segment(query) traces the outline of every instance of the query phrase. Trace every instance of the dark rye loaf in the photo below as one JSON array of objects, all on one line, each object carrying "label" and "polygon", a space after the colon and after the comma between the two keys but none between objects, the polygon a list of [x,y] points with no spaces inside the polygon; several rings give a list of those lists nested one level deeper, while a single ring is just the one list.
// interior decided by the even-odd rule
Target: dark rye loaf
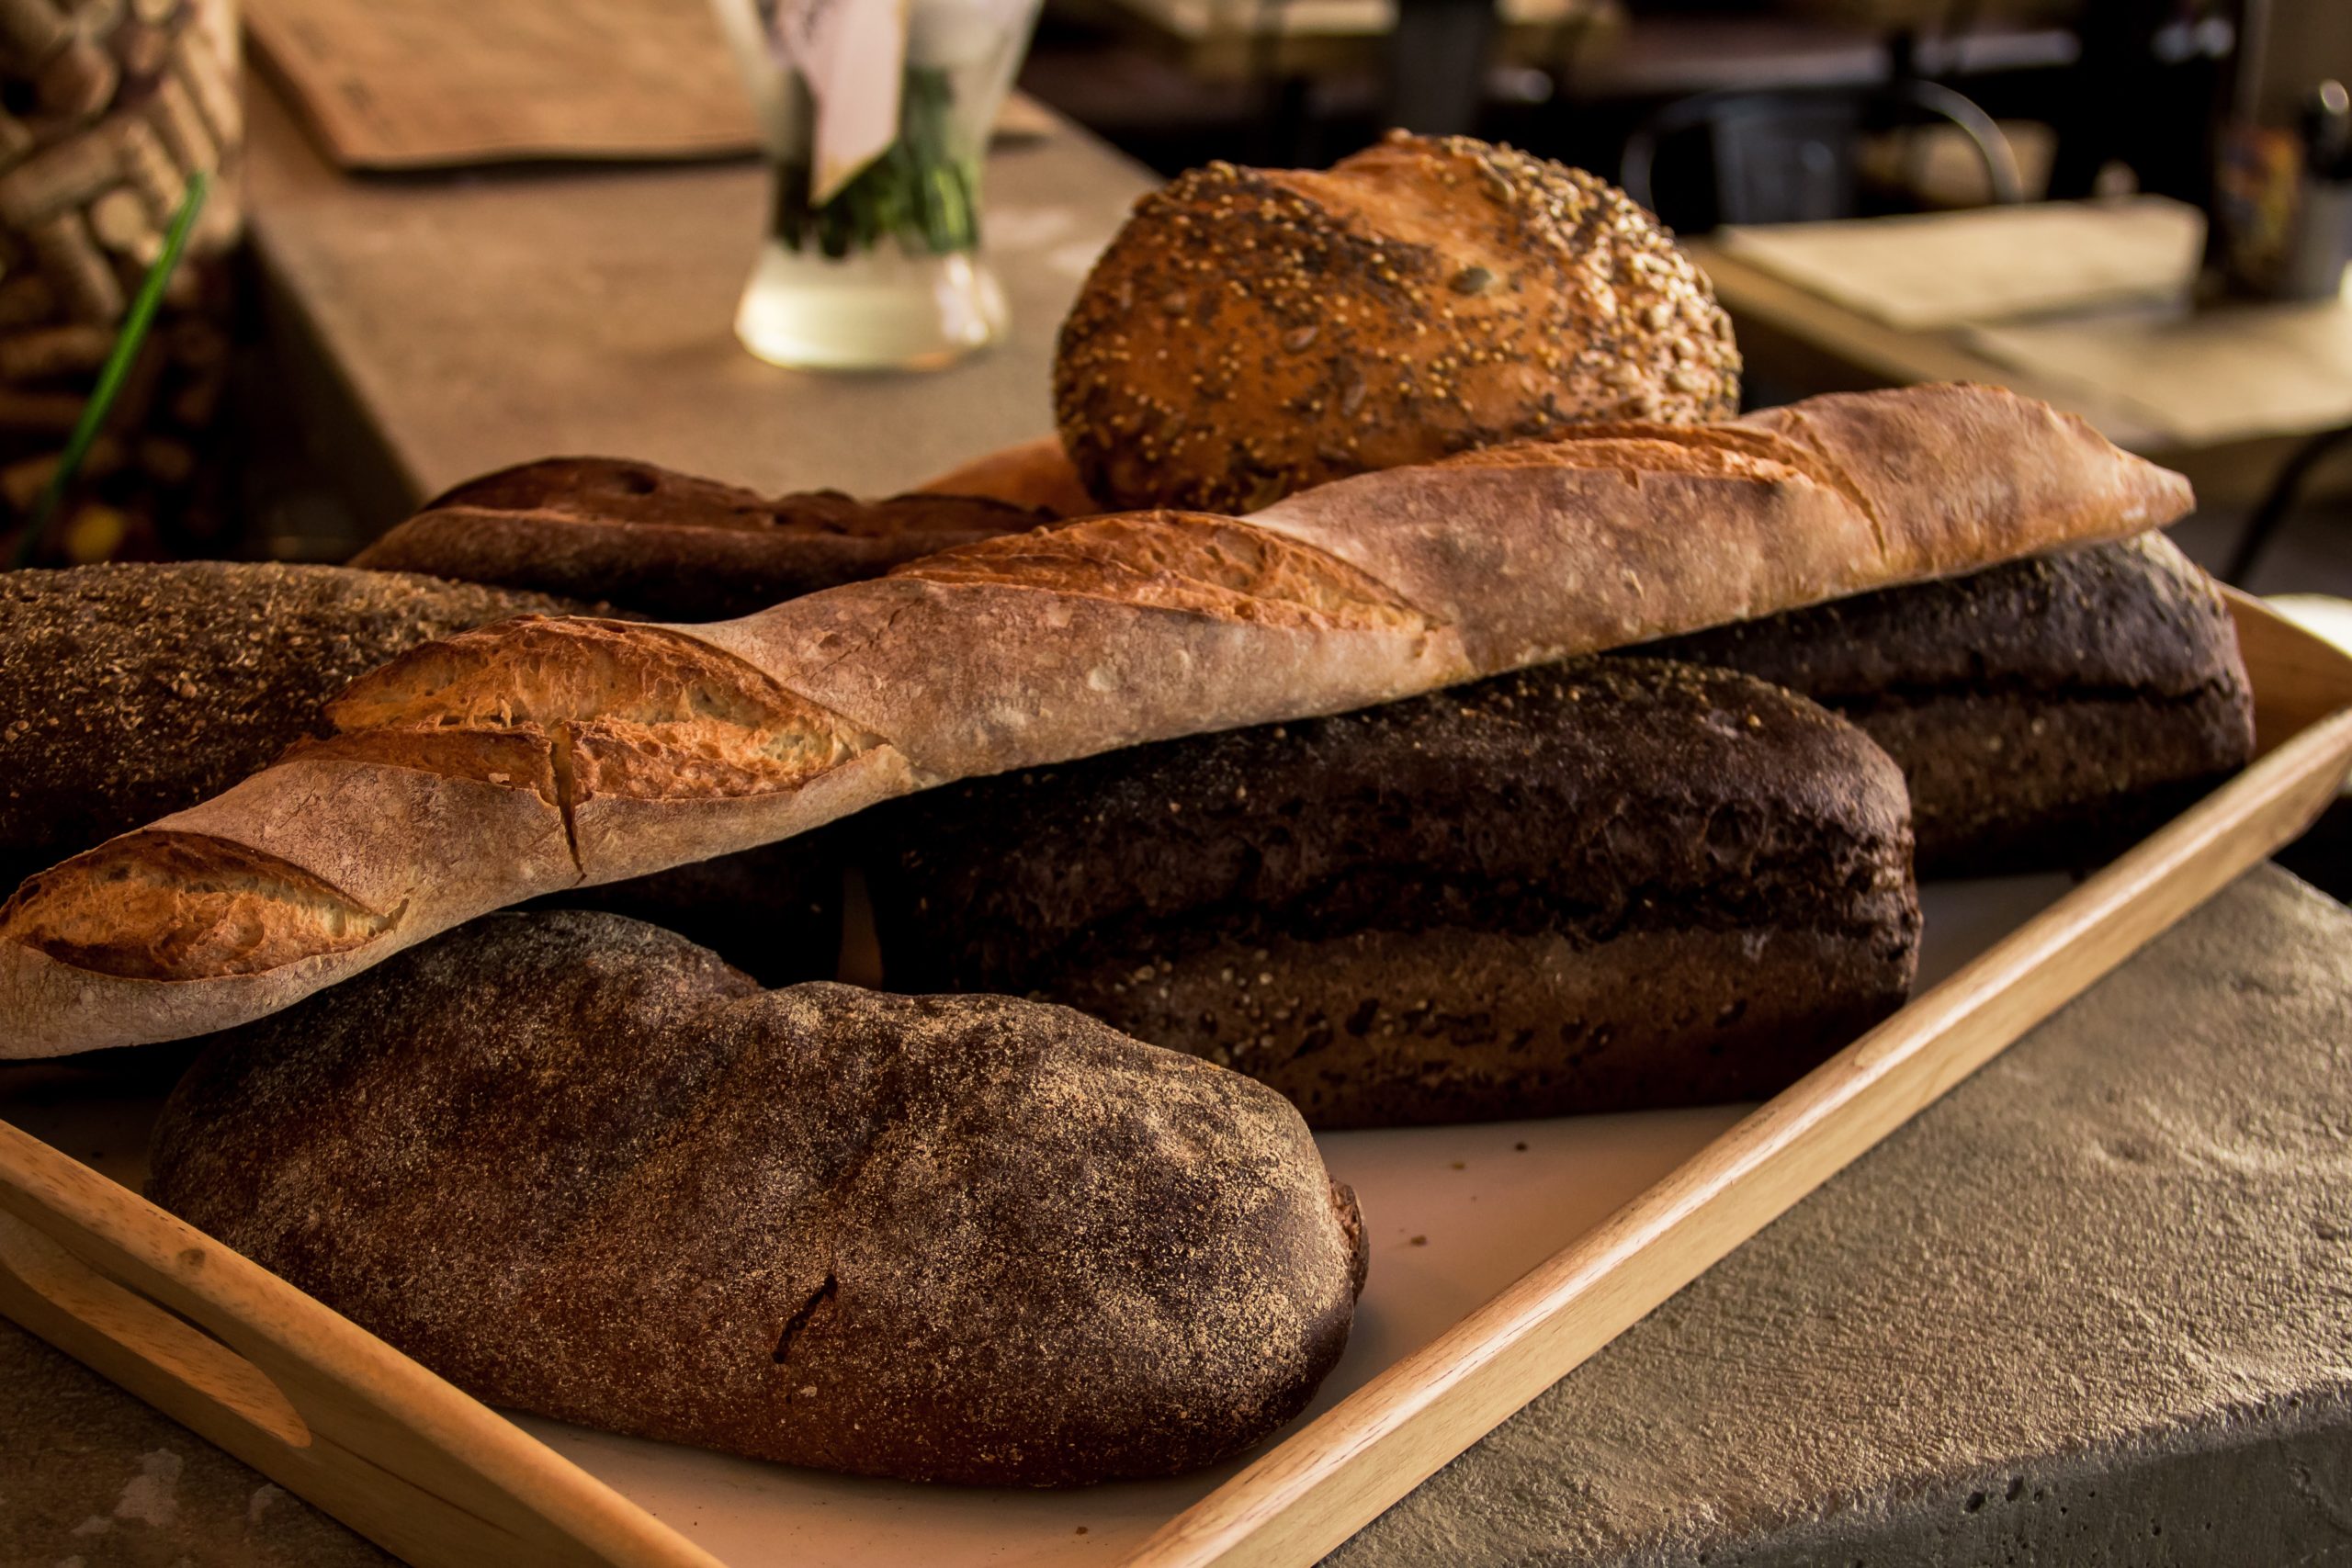
[{"label": "dark rye loaf", "polygon": [[353,566],[407,570],[606,602],[661,619],[697,622],[745,615],[790,598],[883,573],[898,564],[997,535],[1025,531],[1051,519],[1046,512],[983,497],[920,493],[865,502],[830,490],[767,498],[749,490],[628,459],[560,457],[521,465],[471,479],[435,498],[354,558]]},{"label": "dark rye loaf", "polygon": [[525,613],[559,614],[580,607],[545,596],[414,576],[275,563],[114,564],[0,573],[0,857],[43,865],[227,788],[301,739],[329,733],[320,713],[325,697],[415,645]]},{"label": "dark rye loaf", "polygon": [[[547,595],[396,572],[276,563],[188,562],[118,564],[0,573],[0,885],[8,885],[113,836],[198,803],[274,761],[296,742],[330,734],[323,705],[349,682],[418,645],[523,614],[571,614],[589,607]],[[713,944],[771,984],[833,974],[839,949],[839,854],[824,835],[555,897],[658,919]]]},{"label": "dark rye loaf", "polygon": [[1861,726],[1903,768],[1909,789],[1920,874],[1962,875],[2098,863],[2144,836],[2249,760],[2253,743],[2252,695],[2228,610],[2212,581],[2160,534],[2023,560],[1973,574],[1894,589],[1651,645],[1639,652],[1735,668],[1809,695]]},{"label": "dark rye loaf", "polygon": [[1600,1111],[1761,1096],[1786,1083],[1904,1000],[1918,933],[1901,777],[1866,736],[1807,701],[1737,674],[1653,660],[1604,660],[1542,669],[1338,717],[1227,732],[949,788],[895,807],[876,825],[876,908],[893,985],[1034,993],[1082,1009],[1141,1038],[1229,1064],[1283,1090],[1317,1127],[1388,1124]]},{"label": "dark rye loaf", "polygon": [[600,1427],[827,1469],[930,1481],[1053,1486],[1196,1469],[1253,1444],[1296,1414],[1341,1353],[1362,1278],[1363,1248],[1351,1195],[1330,1179],[1298,1115],[1276,1095],[1238,1075],[1141,1044],[1069,1010],[998,997],[906,998],[820,983],[769,992],[675,935],[607,915],[489,916],[210,1046],[174,1093],[156,1129],[150,1196],[487,1401]]}]

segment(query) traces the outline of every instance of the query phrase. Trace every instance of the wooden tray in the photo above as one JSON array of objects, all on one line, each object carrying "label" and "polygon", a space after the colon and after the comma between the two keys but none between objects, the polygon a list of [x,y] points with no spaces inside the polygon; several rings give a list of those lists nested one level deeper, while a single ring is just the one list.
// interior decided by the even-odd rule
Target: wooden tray
[{"label": "wooden tray", "polygon": [[[2262,755],[2253,766],[2118,861],[2009,932],[1783,1094],[1737,1121],[1571,1244],[1262,1452],[1115,1560],[1130,1565],[1310,1563],[1787,1208],[2238,874],[2297,835],[2338,791],[2352,758],[2352,660],[2245,598],[2231,599],[2256,691]],[[416,1562],[715,1564],[719,1560],[505,1417],[488,1409],[304,1294],[50,1145],[0,1122],[0,1311],[401,1556]],[[980,1521],[1001,1494],[966,1492]],[[558,1443],[569,1430],[534,1423]]]}]

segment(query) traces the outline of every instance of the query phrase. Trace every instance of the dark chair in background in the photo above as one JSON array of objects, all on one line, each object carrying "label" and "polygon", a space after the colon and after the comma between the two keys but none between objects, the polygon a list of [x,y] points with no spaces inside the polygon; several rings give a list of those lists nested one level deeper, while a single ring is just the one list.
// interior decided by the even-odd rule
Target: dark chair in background
[{"label": "dark chair in background", "polygon": [[[1686,97],[1657,110],[1626,140],[1619,181],[1632,197],[1687,232],[1724,223],[1753,224],[1823,220],[1857,216],[1865,209],[1859,163],[1865,140],[1882,133],[1933,123],[1956,127],[1982,156],[1991,199],[1999,204],[2024,199],[2015,150],[1990,115],[1966,96],[1941,84],[1914,79],[1868,90],[1714,91]],[[1660,206],[1658,159],[1668,147],[1703,154],[1712,172],[1712,211],[1689,212],[1670,195]]]},{"label": "dark chair in background", "polygon": [[2352,425],[2314,434],[2288,458],[2269,491],[2253,512],[2221,575],[2225,581],[2243,587],[2258,558],[2299,504],[2313,470],[2333,455],[2352,448]]}]

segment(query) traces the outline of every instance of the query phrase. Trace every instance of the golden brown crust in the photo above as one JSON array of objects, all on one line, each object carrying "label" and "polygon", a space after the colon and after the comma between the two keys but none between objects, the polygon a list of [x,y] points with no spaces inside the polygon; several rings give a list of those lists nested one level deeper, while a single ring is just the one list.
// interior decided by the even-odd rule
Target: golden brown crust
[{"label": "golden brown crust", "polygon": [[1580,420],[1640,418],[1677,423],[1730,417],[1736,411],[1738,361],[1728,323],[1704,278],[1647,213],[1594,175],[1469,139],[1396,135],[1326,171],[1263,171],[1215,163],[1144,198],[1093,270],[1063,328],[1054,390],[1061,437],[1087,490],[1105,505],[1243,512],[1346,474],[1433,460],[1463,449],[1558,434]]},{"label": "golden brown crust", "polygon": [[1325,554],[1227,517],[1159,511],[1102,516],[961,547],[898,570],[897,576],[940,583],[1016,585],[1137,606],[1182,610],[1272,626],[1419,631],[1430,623],[1379,583]]},{"label": "golden brown crust", "polygon": [[0,911],[0,923],[11,940],[76,967],[111,976],[162,980],[256,974],[305,956],[347,952],[389,930],[400,911],[366,908],[324,881],[285,861],[229,840],[202,835],[149,829],[111,842],[30,880]]},{"label": "golden brown crust", "polygon": [[415,650],[359,680],[328,705],[328,716],[342,729],[421,739],[454,731],[466,737],[530,737],[548,749],[567,807],[595,795],[643,799],[726,797],[786,790],[840,764],[873,742],[834,716],[788,691],[759,669],[670,627],[580,618],[526,617],[509,624],[510,635],[495,637],[458,637]]}]

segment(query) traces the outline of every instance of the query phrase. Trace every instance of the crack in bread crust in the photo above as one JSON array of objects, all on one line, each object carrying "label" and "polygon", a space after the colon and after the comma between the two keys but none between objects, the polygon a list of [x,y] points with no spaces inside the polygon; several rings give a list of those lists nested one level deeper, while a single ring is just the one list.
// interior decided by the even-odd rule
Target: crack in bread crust
[{"label": "crack in bread crust", "polygon": [[0,941],[17,942],[85,970],[122,977],[170,981],[255,974],[293,961],[337,953],[364,945],[397,925],[406,907],[371,910],[328,883],[276,856],[204,834],[146,829],[101,846],[29,879],[0,911]]},{"label": "crack in bread crust", "polygon": [[1440,625],[1372,576],[1318,548],[1245,523],[1210,514],[1161,510],[1095,517],[967,546],[899,568],[890,575],[940,583],[1024,587],[1149,608],[1171,609],[1283,628],[1427,631]]},{"label": "crack in bread crust", "polygon": [[[438,765],[402,761],[432,754],[432,737],[523,738],[544,758],[545,792],[569,813],[592,796],[644,799],[737,797],[794,789],[879,743],[834,712],[792,693],[750,664],[697,639],[657,626],[588,619],[531,617],[424,648],[353,683],[326,711],[344,736],[331,744],[355,746],[392,765]],[[361,741],[364,734],[411,739]]]}]

